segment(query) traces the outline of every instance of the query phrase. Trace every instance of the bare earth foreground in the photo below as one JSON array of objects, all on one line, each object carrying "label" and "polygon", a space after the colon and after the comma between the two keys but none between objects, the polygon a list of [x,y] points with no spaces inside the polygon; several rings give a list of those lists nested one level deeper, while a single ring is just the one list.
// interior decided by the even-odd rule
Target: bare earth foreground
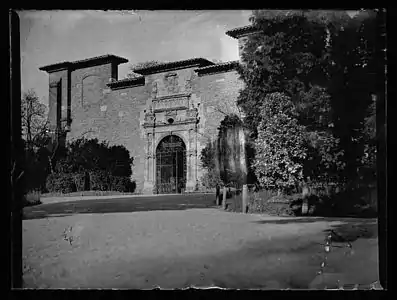
[{"label": "bare earth foreground", "polygon": [[[23,221],[23,251],[25,288],[127,288],[150,289],[154,287],[169,288],[183,288],[191,286],[214,286],[226,288],[315,288],[335,288],[338,280],[343,284],[357,284],[368,285],[378,280],[378,245],[376,220],[346,219],[297,219],[230,213],[212,208],[207,209],[175,210],[98,214],[81,214]],[[335,243],[327,257],[327,264],[322,275],[317,275],[325,254],[323,246],[326,231],[331,228],[352,242],[352,248],[346,248],[346,242]],[[74,239],[70,243],[62,237],[65,228],[71,229],[66,234]]]}]

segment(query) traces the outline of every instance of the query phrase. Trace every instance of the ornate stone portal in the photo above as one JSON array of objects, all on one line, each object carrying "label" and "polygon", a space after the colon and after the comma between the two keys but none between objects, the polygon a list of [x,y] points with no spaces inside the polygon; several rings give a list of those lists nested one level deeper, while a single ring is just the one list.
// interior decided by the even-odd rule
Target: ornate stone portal
[{"label": "ornate stone portal", "polygon": [[[198,110],[191,102],[191,93],[180,93],[159,97],[153,97],[151,100],[151,106],[145,113],[143,126],[146,139],[145,148],[146,155],[145,164],[145,171],[144,194],[161,193],[157,185],[159,181],[156,164],[156,156],[160,155],[159,150],[159,145],[164,138],[171,136],[179,137],[183,142],[185,147],[184,162],[186,165],[186,171],[184,187],[175,191],[180,192],[184,191],[190,192],[195,190],[197,185],[197,145],[198,141],[197,132],[197,125],[199,121]],[[175,91],[175,89],[170,89],[170,92]]]}]

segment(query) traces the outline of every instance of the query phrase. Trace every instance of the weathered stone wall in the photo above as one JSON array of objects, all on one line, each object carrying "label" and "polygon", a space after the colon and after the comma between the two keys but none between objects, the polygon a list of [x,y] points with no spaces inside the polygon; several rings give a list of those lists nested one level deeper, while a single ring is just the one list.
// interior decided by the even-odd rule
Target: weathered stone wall
[{"label": "weathered stone wall", "polygon": [[106,97],[104,92],[107,88],[106,85],[111,77],[111,63],[102,65],[75,70],[71,74],[71,116],[72,120],[71,127],[71,131],[68,135],[68,140],[85,136],[88,138],[93,137],[97,137],[101,130],[105,130],[101,120],[104,114],[101,110],[101,106],[105,105]]},{"label": "weathered stone wall", "polygon": [[142,131],[140,129],[140,123],[143,118],[143,110],[145,109],[148,96],[148,89],[144,86],[140,86],[116,90],[112,90],[106,85],[112,77],[112,71],[111,64],[104,65],[81,69],[72,72],[72,86],[71,93],[72,121],[71,132],[66,136],[69,141],[80,137],[93,138],[97,138],[101,141],[107,141],[112,145],[123,145],[130,151],[130,155],[134,158],[133,172],[132,179],[136,181],[138,188],[143,184],[144,163],[145,155]]},{"label": "weathered stone wall", "polygon": [[[67,117],[68,99],[68,87],[70,84],[70,73],[66,69],[55,72],[49,73],[49,120],[52,128],[50,129],[54,129],[57,121],[57,110],[61,111],[60,119],[58,121]],[[62,89],[58,90],[56,86],[56,83],[60,83]],[[58,104],[58,95],[59,91],[61,94],[61,100]]]},{"label": "weathered stone wall", "polygon": [[143,129],[140,123],[143,121],[144,111],[146,109],[149,90],[147,86],[140,86],[112,91],[106,94],[106,117],[107,129],[103,136],[112,144],[123,145],[130,151],[130,155],[134,158],[132,179],[136,181],[138,193],[142,190],[144,181],[145,154],[145,138],[143,134]]},{"label": "weathered stone wall", "polygon": [[[209,141],[214,141],[218,135],[218,128],[225,115],[233,113],[239,115],[239,111],[236,102],[239,92],[243,85],[239,78],[236,71],[235,71],[202,76],[200,80],[198,93],[201,101],[200,111],[199,142],[198,153],[201,154],[202,149],[205,148]],[[205,173],[199,163],[199,178]],[[199,161],[201,161],[199,155]]]}]

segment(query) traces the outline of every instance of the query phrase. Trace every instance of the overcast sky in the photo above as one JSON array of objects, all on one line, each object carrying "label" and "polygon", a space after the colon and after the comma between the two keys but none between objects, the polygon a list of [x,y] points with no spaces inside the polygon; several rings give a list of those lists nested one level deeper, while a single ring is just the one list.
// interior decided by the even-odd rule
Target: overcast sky
[{"label": "overcast sky", "polygon": [[238,52],[237,41],[227,36],[225,31],[238,27],[249,25],[249,17],[252,11],[139,11],[134,13],[117,11],[78,11],[26,11],[20,12],[22,91],[33,88],[43,103],[48,104],[48,73],[39,70],[39,67],[63,61],[73,61],[106,54],[113,54],[127,58],[130,63],[119,65],[119,78],[124,78],[128,70],[128,64],[150,60],[173,61],[197,57],[227,61],[238,59]]}]

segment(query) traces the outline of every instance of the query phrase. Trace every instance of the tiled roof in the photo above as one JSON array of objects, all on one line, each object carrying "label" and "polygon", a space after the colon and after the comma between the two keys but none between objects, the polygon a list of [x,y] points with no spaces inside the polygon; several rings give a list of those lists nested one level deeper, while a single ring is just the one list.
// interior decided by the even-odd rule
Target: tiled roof
[{"label": "tiled roof", "polygon": [[105,55],[99,56],[71,62],[67,61],[53,64],[41,67],[39,69],[43,71],[51,72],[67,68],[74,68],[72,69],[81,68],[87,66],[91,66],[101,64],[105,62],[114,62],[119,64],[128,62],[128,60],[124,58],[115,55],[107,54]]},{"label": "tiled roof", "polygon": [[204,75],[221,72],[224,72],[232,70],[238,65],[239,61],[228,61],[230,62],[219,63],[214,65],[202,67],[195,70],[198,74],[200,77],[200,75]]},{"label": "tiled roof", "polygon": [[230,30],[226,32],[226,34],[234,38],[238,38],[243,35],[255,32],[256,30],[254,26],[253,25],[249,25],[247,26],[241,27],[233,29]]},{"label": "tiled roof", "polygon": [[166,71],[178,69],[185,68],[193,66],[198,66],[202,67],[207,66],[214,65],[214,63],[206,59],[202,58],[193,58],[191,59],[172,62],[160,63],[156,65],[148,67],[136,69],[133,70],[134,73],[137,73],[143,75],[147,75]]},{"label": "tiled roof", "polygon": [[119,88],[123,88],[128,87],[140,85],[144,84],[145,80],[145,77],[143,76],[136,76],[138,77],[131,78],[127,78],[116,81],[111,82],[106,85],[113,89]]}]

